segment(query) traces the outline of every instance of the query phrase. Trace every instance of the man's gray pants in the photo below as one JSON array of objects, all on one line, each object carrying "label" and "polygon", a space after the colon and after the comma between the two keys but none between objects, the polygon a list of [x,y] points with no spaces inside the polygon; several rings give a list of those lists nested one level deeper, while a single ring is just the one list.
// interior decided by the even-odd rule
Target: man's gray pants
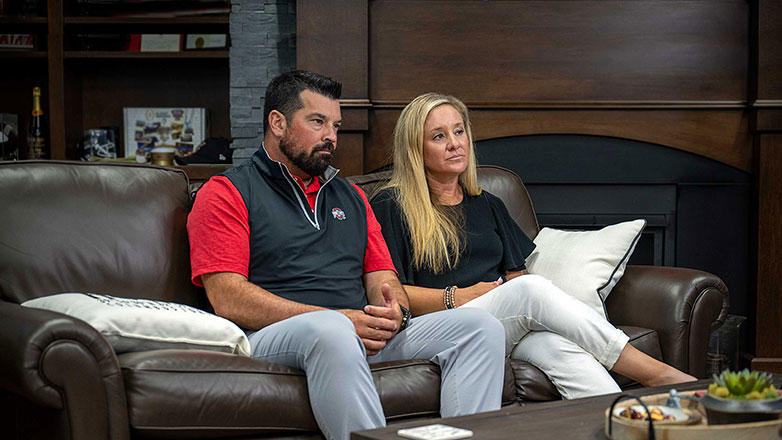
[{"label": "man's gray pants", "polygon": [[248,336],[253,349],[252,357],[305,370],[310,401],[315,418],[323,434],[329,439],[348,439],[351,432],[385,426],[385,416],[367,363],[414,359],[427,359],[439,365],[441,372],[441,417],[451,417],[500,409],[504,371],[505,351],[504,330],[501,324],[486,311],[478,309],[461,308],[428,314],[412,319],[408,327],[393,338],[379,354],[368,357],[351,321],[344,315],[335,311],[320,311],[298,315],[270,325]]}]

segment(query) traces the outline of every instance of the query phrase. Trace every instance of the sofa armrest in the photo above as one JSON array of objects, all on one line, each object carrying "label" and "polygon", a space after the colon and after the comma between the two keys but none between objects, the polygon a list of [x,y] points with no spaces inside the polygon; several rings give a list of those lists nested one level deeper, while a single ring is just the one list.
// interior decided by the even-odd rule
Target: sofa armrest
[{"label": "sofa armrest", "polygon": [[663,359],[667,363],[698,378],[704,377],[706,353],[710,334],[724,323],[729,305],[728,289],[719,277],[709,273],[692,269],[652,266],[628,266],[624,275],[608,297],[605,304],[610,321],[615,325],[628,325],[648,328],[657,331],[660,341]]},{"label": "sofa armrest", "polygon": [[0,301],[0,345],[2,352],[0,359],[0,389],[25,398],[37,406],[65,414],[67,428],[73,438],[96,439],[129,439],[127,409],[121,371],[114,351],[102,335],[83,321],[55,312],[24,307],[14,303]]}]

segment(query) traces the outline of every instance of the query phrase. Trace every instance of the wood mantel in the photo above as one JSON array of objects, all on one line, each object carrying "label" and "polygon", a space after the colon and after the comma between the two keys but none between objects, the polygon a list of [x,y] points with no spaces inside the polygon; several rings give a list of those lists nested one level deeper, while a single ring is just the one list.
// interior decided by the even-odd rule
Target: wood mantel
[{"label": "wood mantel", "polygon": [[782,358],[782,288],[782,146],[782,4],[774,0],[643,0],[525,1],[347,0],[299,1],[297,5],[297,67],[331,75],[345,84],[343,95],[351,105],[343,105],[346,133],[334,160],[351,175],[375,169],[389,162],[391,132],[403,105],[422,92],[435,91],[457,95],[470,106],[474,133],[477,140],[529,134],[596,134],[650,142],[705,156],[752,174],[756,178],[754,224],[757,239],[755,253],[757,308],[756,356],[766,358]]},{"label": "wood mantel", "polygon": [[757,256],[757,308],[756,359],[753,363],[753,367],[782,373],[782,273],[782,171],[782,3],[774,0],[760,0],[754,2],[753,35],[757,59],[752,60],[756,72],[755,85],[756,94],[753,101],[753,140],[756,146],[757,198],[758,249]]}]

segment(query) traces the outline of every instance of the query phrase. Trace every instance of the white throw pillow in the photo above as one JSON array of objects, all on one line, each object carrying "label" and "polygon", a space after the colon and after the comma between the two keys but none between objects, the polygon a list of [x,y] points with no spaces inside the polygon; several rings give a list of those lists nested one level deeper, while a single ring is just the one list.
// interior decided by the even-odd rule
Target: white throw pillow
[{"label": "white throw pillow", "polygon": [[528,273],[540,275],[548,279],[565,292],[587,304],[605,318],[606,314],[603,303],[624,272],[627,264],[646,224],[646,220],[641,219],[608,226],[596,231],[571,231],[543,228],[534,240],[536,248],[526,261]]},{"label": "white throw pillow", "polygon": [[223,318],[183,304],[152,300],[116,297],[105,295],[81,293],[63,293],[25,301],[22,306],[60,312],[85,321],[104,335],[117,353],[164,349],[199,349],[232,353],[249,356],[251,351],[249,342],[244,332],[232,322]]}]

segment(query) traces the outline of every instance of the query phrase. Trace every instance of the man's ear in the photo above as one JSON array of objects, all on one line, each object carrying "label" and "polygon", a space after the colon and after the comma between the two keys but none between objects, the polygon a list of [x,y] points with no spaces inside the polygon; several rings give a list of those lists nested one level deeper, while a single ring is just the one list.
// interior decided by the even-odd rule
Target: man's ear
[{"label": "man's ear", "polygon": [[269,114],[268,119],[269,127],[273,134],[277,137],[282,137],[284,133],[287,128],[287,121],[284,115],[280,112],[276,110],[272,110]]}]

